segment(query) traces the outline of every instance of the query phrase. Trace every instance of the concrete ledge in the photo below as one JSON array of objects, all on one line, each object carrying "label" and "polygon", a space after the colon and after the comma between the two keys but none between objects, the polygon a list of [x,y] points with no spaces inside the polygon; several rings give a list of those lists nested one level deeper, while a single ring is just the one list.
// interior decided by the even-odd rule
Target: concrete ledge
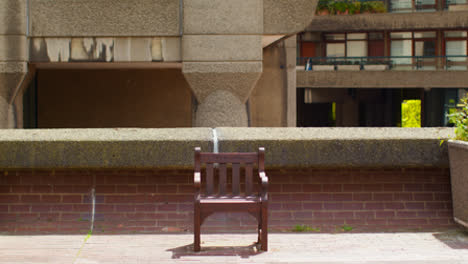
[{"label": "concrete ledge", "polygon": [[193,167],[193,148],[199,146],[208,151],[212,151],[212,130],[208,128],[193,129],[189,128],[181,129],[70,129],[18,130],[0,130],[0,168],[131,168],[178,167]]},{"label": "concrete ledge", "polygon": [[464,28],[468,26],[468,11],[453,12],[449,11],[443,11],[439,12],[428,12],[400,13],[367,14],[353,15],[342,15],[316,16],[312,22],[305,31],[331,32],[336,31],[342,32],[347,31],[386,30],[415,30],[441,28]]},{"label": "concrete ledge", "polygon": [[[256,151],[260,145],[266,148],[266,162],[269,167],[448,167],[447,143],[440,146],[440,140],[452,136],[452,128],[416,128],[412,129],[394,128],[217,128],[219,150],[223,152],[236,151]],[[67,129],[45,130],[0,130],[0,168],[6,169],[23,168],[168,168],[172,167],[193,168],[193,148],[199,145],[203,151],[212,151],[213,147],[212,128],[188,128],[186,129]]]},{"label": "concrete ledge", "polygon": [[219,148],[221,152],[240,151],[254,151],[263,145],[266,149],[266,164],[275,167],[424,167],[429,166],[434,167],[448,167],[447,143],[440,146],[440,139],[445,139],[451,136],[453,129],[449,128],[218,128],[217,131],[220,143]]},{"label": "concrete ledge", "polygon": [[309,71],[297,70],[297,87],[322,88],[427,88],[468,88],[468,82],[466,82],[466,71],[447,71],[443,70],[437,71],[424,71],[420,70],[406,71],[320,71]]}]

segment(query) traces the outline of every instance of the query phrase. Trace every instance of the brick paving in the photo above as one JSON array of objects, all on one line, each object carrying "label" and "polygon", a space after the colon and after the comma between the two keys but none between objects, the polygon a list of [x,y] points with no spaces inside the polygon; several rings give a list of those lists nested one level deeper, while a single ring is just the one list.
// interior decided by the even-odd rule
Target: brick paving
[{"label": "brick paving", "polygon": [[216,234],[202,235],[202,251],[198,253],[191,252],[192,234],[122,235],[92,235],[84,244],[84,235],[0,236],[0,263],[61,263],[87,264],[96,263],[328,263],[364,263],[368,264],[381,263],[427,263],[431,264],[440,263],[468,263],[468,233],[453,229],[448,231],[438,232],[404,233],[348,233],[326,234],[302,233],[276,233],[270,235],[270,252],[258,252],[253,242],[257,237],[253,234]]}]

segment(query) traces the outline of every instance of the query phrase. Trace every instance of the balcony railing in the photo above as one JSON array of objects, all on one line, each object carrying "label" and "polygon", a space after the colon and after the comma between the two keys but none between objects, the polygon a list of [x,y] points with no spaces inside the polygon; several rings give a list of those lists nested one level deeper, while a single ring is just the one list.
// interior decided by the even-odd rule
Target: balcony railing
[{"label": "balcony railing", "polygon": [[370,57],[301,57],[297,59],[297,65],[304,66],[304,70],[389,70],[468,70],[468,56],[464,55],[449,55],[445,56],[392,56]]}]

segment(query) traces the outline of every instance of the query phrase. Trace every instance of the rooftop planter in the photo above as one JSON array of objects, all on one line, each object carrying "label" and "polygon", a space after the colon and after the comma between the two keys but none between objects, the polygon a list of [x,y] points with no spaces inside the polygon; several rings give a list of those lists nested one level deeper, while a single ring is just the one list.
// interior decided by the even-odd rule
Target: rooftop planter
[{"label": "rooftop planter", "polygon": [[316,12],[317,15],[348,15],[366,13],[386,13],[387,9],[383,1],[362,1],[364,2],[345,0],[320,0]]},{"label": "rooftop planter", "polygon": [[454,221],[468,229],[468,97],[462,100],[462,108],[456,113],[452,115],[452,121],[456,124],[455,132],[456,136],[455,139],[448,142],[452,192]]}]

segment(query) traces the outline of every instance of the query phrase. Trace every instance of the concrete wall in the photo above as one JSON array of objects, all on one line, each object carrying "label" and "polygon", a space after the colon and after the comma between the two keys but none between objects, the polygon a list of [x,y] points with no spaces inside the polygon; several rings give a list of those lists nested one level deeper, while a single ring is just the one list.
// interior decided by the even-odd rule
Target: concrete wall
[{"label": "concrete wall", "polygon": [[28,58],[27,47],[27,35],[26,0],[2,0],[0,3],[0,128],[12,128],[15,126],[14,109],[13,102],[18,88],[27,72],[27,63]]},{"label": "concrete wall", "polygon": [[281,42],[276,45],[271,45],[263,50],[263,72],[251,94],[248,102],[250,111],[250,126],[255,127],[279,127],[286,126],[286,89],[285,85],[286,81],[286,76],[284,67],[285,63],[285,49],[284,42]]},{"label": "concrete wall", "polygon": [[[448,157],[446,144],[441,146],[439,141],[453,136],[453,128],[216,128],[218,148],[220,152],[234,152],[257,151],[259,146],[266,147],[266,164],[268,168],[351,167],[448,167]],[[161,129],[70,129],[48,130],[0,130],[0,168],[22,168],[27,169],[54,168],[60,169],[73,168],[163,168],[172,167],[193,168],[193,148],[200,145],[204,151],[212,151],[214,143],[212,128]]]},{"label": "concrete wall", "polygon": [[183,77],[180,69],[157,69],[153,70],[39,70],[38,75],[38,113],[38,127],[43,128],[67,128],[120,127],[190,127],[192,120],[192,101],[190,88]]},{"label": "concrete wall", "polygon": [[452,12],[446,11],[440,12],[417,12],[409,14],[407,13],[394,13],[372,14],[324,16],[319,16],[315,17],[311,24],[306,29],[306,31],[332,32],[357,31],[382,30],[418,30],[440,28],[464,28],[468,27],[468,21],[466,18],[468,15],[467,11]]},{"label": "concrete wall", "polygon": [[468,82],[466,82],[466,71],[402,71],[311,71],[297,70],[297,87],[324,88],[427,88],[468,88]]},{"label": "concrete wall", "polygon": [[35,37],[101,36],[178,36],[180,32],[179,29],[179,11],[180,5],[179,0],[138,0],[137,2],[124,0],[59,0],[55,1],[43,0],[29,0],[30,36]]}]

